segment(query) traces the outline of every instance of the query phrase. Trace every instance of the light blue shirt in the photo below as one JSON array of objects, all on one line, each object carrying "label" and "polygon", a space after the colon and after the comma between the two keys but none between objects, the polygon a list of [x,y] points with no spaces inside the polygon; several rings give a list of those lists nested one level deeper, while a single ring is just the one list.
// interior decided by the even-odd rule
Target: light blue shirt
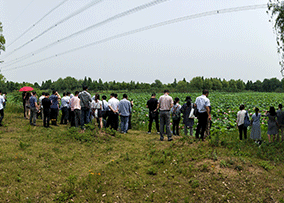
[{"label": "light blue shirt", "polygon": [[202,96],[197,97],[195,103],[197,106],[198,111],[199,113],[203,113],[206,112],[206,107],[209,107],[210,105],[210,100],[204,95],[200,95]]},{"label": "light blue shirt", "polygon": [[121,116],[129,116],[131,112],[131,105],[130,101],[126,100],[128,99],[124,99],[120,101],[118,105],[118,109],[120,110],[118,110]]}]

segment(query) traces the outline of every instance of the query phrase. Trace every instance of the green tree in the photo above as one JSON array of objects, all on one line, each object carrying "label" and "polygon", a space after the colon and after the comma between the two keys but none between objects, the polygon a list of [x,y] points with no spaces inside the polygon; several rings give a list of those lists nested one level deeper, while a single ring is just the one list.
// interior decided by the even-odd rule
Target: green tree
[{"label": "green tree", "polygon": [[243,91],[245,88],[245,83],[241,80],[240,79],[236,81],[237,90],[239,91]]},{"label": "green tree", "polygon": [[211,90],[213,86],[213,84],[212,80],[211,80],[207,78],[205,78],[203,84],[203,89]]},{"label": "green tree", "polygon": [[235,80],[231,79],[229,82],[229,91],[233,92],[237,91],[237,82]]},{"label": "green tree", "polygon": [[269,0],[268,7],[268,11],[267,13],[271,12],[271,18],[274,23],[275,35],[276,33],[277,50],[281,57],[281,59],[279,62],[280,66],[281,64],[281,71],[283,76],[284,74],[284,31],[284,5],[283,1],[277,0]]},{"label": "green tree", "polygon": [[262,82],[259,80],[257,80],[257,81],[253,83],[252,89],[255,91],[260,91],[258,92],[262,91]]},{"label": "green tree", "polygon": [[195,77],[190,81],[190,85],[191,89],[196,90],[200,90],[198,91],[202,90],[203,86],[203,81],[204,83],[203,77]]},{"label": "green tree", "polygon": [[215,78],[211,78],[212,84],[212,90],[220,90],[218,91],[222,90],[222,83],[220,79]]},{"label": "green tree", "polygon": [[1,21],[0,23],[0,53],[1,55],[1,50],[5,51],[5,44],[6,42],[4,37],[2,33],[3,31],[3,27]]},{"label": "green tree", "polygon": [[222,81],[222,84],[223,90],[227,91],[229,87],[229,85],[228,80],[227,82],[224,78]]}]

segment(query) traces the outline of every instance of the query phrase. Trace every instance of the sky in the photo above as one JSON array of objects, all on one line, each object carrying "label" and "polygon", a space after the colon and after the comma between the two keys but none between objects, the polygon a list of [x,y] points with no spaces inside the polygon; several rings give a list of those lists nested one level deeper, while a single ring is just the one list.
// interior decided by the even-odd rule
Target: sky
[{"label": "sky", "polygon": [[[224,9],[244,6],[266,4],[268,0],[239,0],[235,1],[221,0],[165,0],[155,5],[101,25],[59,43],[58,41],[79,31],[96,24],[135,7],[152,2],[153,0],[68,0],[37,24],[34,24],[64,0],[0,0],[0,20],[3,25],[3,34],[6,39],[6,52],[1,52],[0,59],[4,61],[0,64],[1,72],[7,80],[17,82],[41,82],[51,79],[52,81],[69,76],[82,80],[85,76],[97,81],[100,77],[103,81],[135,81],[151,83],[158,79],[164,83],[172,83],[176,77],[178,81],[184,78],[189,82],[193,77],[202,76],[206,78],[215,77],[228,80],[233,79],[250,80],[255,81],[275,77],[282,80],[277,50],[276,37],[266,8],[225,13],[220,11]],[[103,42],[61,55],[59,54],[114,36],[157,23],[182,17],[210,11],[214,11],[214,15],[207,15],[131,34]],[[58,25],[54,26],[63,19],[89,4],[96,1],[98,2],[81,13]],[[54,27],[44,34],[31,42],[31,40],[50,27]],[[37,50],[53,43],[54,45],[40,52]],[[34,26],[26,34],[22,35],[30,26]],[[19,49],[23,44],[27,44]]]}]

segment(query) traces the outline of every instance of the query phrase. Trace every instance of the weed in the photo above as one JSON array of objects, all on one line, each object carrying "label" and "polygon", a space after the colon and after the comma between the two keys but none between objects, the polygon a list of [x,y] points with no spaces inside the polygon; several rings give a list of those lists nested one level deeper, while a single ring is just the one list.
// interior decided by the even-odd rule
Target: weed
[{"label": "weed", "polygon": [[22,142],[21,141],[19,145],[20,149],[22,149],[23,150],[30,146],[30,144],[26,144]]},{"label": "weed", "polygon": [[199,187],[199,181],[194,179],[190,179],[189,184],[191,184],[191,186],[193,189]]},{"label": "weed", "polygon": [[157,175],[157,168],[153,167],[152,167],[148,168],[148,169],[146,173],[150,175]]},{"label": "weed", "polygon": [[271,170],[275,167],[271,165],[269,161],[262,161],[258,163],[260,164],[259,165],[264,168],[264,169],[268,171],[269,170]]},{"label": "weed", "polygon": [[220,167],[222,168],[226,168],[227,166],[227,164],[225,160],[221,160],[220,163]]},{"label": "weed", "polygon": [[236,167],[235,165],[235,170],[239,170],[239,171],[243,170],[243,167],[241,165],[237,165]]}]

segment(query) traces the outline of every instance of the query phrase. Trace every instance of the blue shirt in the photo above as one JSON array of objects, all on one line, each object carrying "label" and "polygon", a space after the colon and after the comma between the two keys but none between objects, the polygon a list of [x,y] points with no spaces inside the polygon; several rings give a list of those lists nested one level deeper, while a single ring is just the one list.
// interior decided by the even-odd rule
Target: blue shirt
[{"label": "blue shirt", "polygon": [[130,101],[126,100],[128,99],[124,99],[120,101],[118,105],[119,112],[121,115],[122,116],[129,116],[131,112],[131,105]]},{"label": "blue shirt", "polygon": [[49,108],[57,109],[58,107],[58,97],[55,95],[51,95],[49,98],[52,103],[51,107]]},{"label": "blue shirt", "polygon": [[37,102],[37,98],[33,96],[31,96],[29,100],[30,106],[31,108],[35,108],[36,107],[35,104]]}]

